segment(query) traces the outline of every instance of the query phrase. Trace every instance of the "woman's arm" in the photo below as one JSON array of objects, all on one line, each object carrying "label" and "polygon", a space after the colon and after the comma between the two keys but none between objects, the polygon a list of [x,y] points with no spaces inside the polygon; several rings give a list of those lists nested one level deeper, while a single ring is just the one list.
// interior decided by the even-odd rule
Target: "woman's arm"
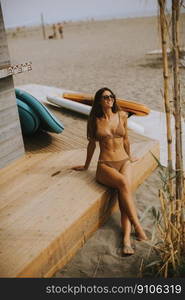
[{"label": "woman's arm", "polygon": [[129,158],[131,162],[134,162],[138,160],[138,158],[134,157],[131,156],[130,145],[129,139],[128,136],[128,130],[127,121],[128,117],[127,113],[122,111],[123,122],[124,124],[125,132],[125,136],[123,140],[124,150],[125,148],[126,153],[127,153]]},{"label": "woman's arm", "polygon": [[89,140],[89,142],[87,148],[87,152],[86,159],[84,167],[86,169],[88,169],[89,166],[95,150],[96,146],[96,141],[94,140]]},{"label": "woman's arm", "polygon": [[78,166],[71,168],[77,171],[81,171],[86,170],[88,169],[92,158],[96,147],[96,141],[91,139],[90,141],[89,139],[89,142],[87,146],[87,151],[85,164],[81,166]]},{"label": "woman's arm", "polygon": [[131,159],[130,152],[130,144],[128,136],[128,132],[127,121],[128,116],[127,113],[123,113],[125,114],[123,116],[124,120],[125,136],[123,140],[124,148],[130,159]]}]

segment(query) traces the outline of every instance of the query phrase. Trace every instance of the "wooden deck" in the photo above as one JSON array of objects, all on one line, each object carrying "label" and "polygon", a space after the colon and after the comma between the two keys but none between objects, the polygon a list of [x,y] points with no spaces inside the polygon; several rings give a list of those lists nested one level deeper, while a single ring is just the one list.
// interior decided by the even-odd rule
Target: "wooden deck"
[{"label": "wooden deck", "polygon": [[[97,228],[103,224],[115,207],[115,195],[105,187],[95,182],[96,161],[99,153],[98,145],[89,170],[82,172],[71,171],[70,167],[84,162],[87,142],[85,135],[86,123],[86,117],[63,110],[52,108],[58,118],[62,119],[65,129],[61,135],[41,133],[34,137],[25,139],[26,155],[4,168],[0,170],[0,277],[51,277],[56,271],[67,263]],[[150,152],[159,157],[159,144],[155,141],[129,131],[131,146],[133,153],[140,157],[139,161],[133,164],[133,191],[147,178],[156,167],[156,163]]]}]

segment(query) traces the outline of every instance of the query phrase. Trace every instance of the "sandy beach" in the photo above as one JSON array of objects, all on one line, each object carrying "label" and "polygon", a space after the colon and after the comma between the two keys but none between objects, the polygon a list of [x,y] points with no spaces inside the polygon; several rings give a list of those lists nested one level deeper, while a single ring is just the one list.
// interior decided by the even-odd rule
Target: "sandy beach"
[{"label": "sandy beach", "polygon": [[[64,39],[49,39],[43,40],[41,28],[33,28],[29,29],[23,28],[18,31],[8,31],[8,38],[9,51],[12,64],[17,64],[31,61],[33,70],[22,74],[14,75],[14,81],[15,86],[34,83],[94,94],[99,88],[106,86],[112,89],[118,97],[133,100],[145,104],[153,110],[164,111],[164,107],[162,98],[163,80],[162,65],[160,56],[148,56],[147,52],[160,48],[160,39],[159,26],[157,17],[148,17],[144,18],[107,20],[105,21],[71,22],[64,24]],[[139,277],[139,268],[141,261],[141,257],[146,257],[149,247],[143,243],[135,242],[136,251],[134,255],[129,257],[120,257],[121,238],[120,215],[117,211],[109,218],[108,222],[95,233],[78,252],[72,260],[61,270],[56,273],[54,277]],[[158,191],[161,184],[157,169],[151,176],[138,188],[134,196],[142,223],[148,235],[151,236],[153,228],[153,221],[151,211],[152,206],[159,207]],[[185,100],[185,68],[181,68],[181,87],[182,99]],[[181,40],[181,45],[185,46],[185,33],[183,29],[185,22],[185,15],[182,15],[180,30]],[[52,34],[51,26],[47,26],[47,36]],[[87,134],[82,131],[82,135]]]}]

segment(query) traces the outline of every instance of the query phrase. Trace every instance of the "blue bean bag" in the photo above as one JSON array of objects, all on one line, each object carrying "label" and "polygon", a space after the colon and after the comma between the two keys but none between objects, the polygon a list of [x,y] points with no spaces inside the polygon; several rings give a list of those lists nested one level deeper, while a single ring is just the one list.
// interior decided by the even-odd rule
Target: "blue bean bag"
[{"label": "blue bean bag", "polygon": [[61,133],[64,129],[64,127],[62,123],[47,109],[47,107],[30,94],[27,92],[16,88],[15,91],[16,97],[20,100],[27,104],[34,112],[40,120],[40,128],[46,131],[57,133]]},{"label": "blue bean bag", "polygon": [[23,135],[33,135],[38,129],[40,125],[40,120],[32,109],[32,108],[27,105],[27,104],[16,98],[18,109],[20,121],[22,131]]}]

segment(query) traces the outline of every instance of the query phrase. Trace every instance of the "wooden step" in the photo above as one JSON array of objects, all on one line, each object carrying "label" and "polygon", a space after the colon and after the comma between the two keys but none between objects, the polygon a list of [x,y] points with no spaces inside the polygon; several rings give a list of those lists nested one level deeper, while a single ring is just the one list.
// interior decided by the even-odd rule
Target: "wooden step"
[{"label": "wooden step", "polygon": [[[42,132],[33,137],[23,138],[26,151],[26,155],[0,170],[0,257],[0,277],[50,277],[67,263],[84,244],[87,240],[107,219],[113,210],[117,209],[116,193],[95,181],[95,173],[99,150],[98,144],[90,168],[84,172],[78,172],[71,170],[72,166],[84,163],[87,143],[86,134],[87,118],[79,115],[47,105],[49,109],[61,120],[65,127],[64,131],[60,134]],[[133,165],[133,180],[132,187],[134,191],[156,167],[156,162],[150,152],[159,158],[159,144],[155,141],[135,133],[129,130],[129,137],[133,154],[141,159]]]}]

